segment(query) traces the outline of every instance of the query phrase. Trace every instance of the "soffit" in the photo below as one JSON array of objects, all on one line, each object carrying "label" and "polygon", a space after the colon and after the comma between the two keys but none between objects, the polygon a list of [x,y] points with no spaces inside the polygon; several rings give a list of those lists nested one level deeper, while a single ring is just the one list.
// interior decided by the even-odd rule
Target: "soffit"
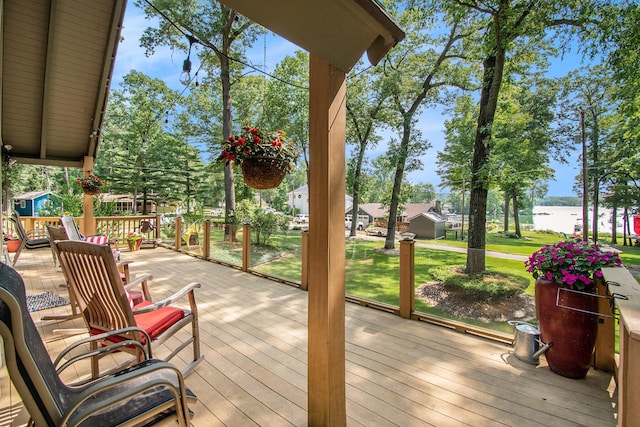
[{"label": "soffit", "polygon": [[375,65],[394,45],[404,38],[404,33],[376,0],[291,0],[287,1],[279,0],[220,0],[227,6],[285,38],[340,70],[348,72],[366,51],[371,63]]},{"label": "soffit", "polygon": [[104,113],[126,0],[3,0],[2,53],[2,83],[1,130],[3,144],[11,146],[10,156],[22,163],[74,166],[81,166],[85,156],[95,157]]}]

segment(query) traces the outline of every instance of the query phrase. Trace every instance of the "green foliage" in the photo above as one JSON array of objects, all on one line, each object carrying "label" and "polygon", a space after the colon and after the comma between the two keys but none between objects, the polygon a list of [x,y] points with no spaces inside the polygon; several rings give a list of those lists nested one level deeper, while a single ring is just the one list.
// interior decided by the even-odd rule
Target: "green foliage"
[{"label": "green foliage", "polygon": [[581,206],[583,200],[579,197],[561,197],[552,196],[546,197],[544,199],[536,201],[536,205],[543,206]]},{"label": "green foliage", "polygon": [[497,237],[501,237],[513,239],[519,239],[520,237],[519,235],[512,231],[502,231],[494,234]]},{"label": "green foliage", "polygon": [[461,291],[470,298],[478,300],[494,300],[511,297],[521,293],[529,286],[529,281],[521,277],[495,272],[484,272],[476,275],[470,276],[464,272],[464,267],[460,266],[442,266],[431,271],[434,279],[443,283],[445,287]]},{"label": "green foliage", "polygon": [[289,223],[289,217],[273,212],[269,212],[265,213],[262,209],[257,209],[255,212],[252,223],[252,230],[255,237],[254,242],[260,245],[267,245],[268,242],[273,234],[278,231],[285,230]]},{"label": "green foliage", "polygon": [[276,232],[287,229],[290,217],[276,212],[266,212],[250,200],[245,199],[240,201],[236,205],[235,218],[238,223],[250,223],[252,227],[252,234],[254,241],[257,245],[267,245],[272,235]]}]

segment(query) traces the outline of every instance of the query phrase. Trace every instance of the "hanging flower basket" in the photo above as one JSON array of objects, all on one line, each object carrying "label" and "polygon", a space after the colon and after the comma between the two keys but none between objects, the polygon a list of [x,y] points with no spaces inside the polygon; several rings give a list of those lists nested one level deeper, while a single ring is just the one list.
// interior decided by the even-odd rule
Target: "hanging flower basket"
[{"label": "hanging flower basket", "polygon": [[284,178],[288,170],[288,162],[282,159],[265,157],[257,157],[244,160],[241,165],[244,179],[247,186],[256,189],[270,189],[278,187]]},{"label": "hanging flower basket", "polygon": [[81,187],[84,194],[91,195],[95,195],[100,194],[103,183],[101,179],[97,176],[92,174],[87,175],[79,178],[76,181]]},{"label": "hanging flower basket", "polygon": [[282,181],[286,174],[295,163],[300,154],[296,149],[293,141],[287,141],[285,132],[281,130],[273,132],[263,132],[255,127],[246,126],[240,135],[232,135],[222,143],[223,149],[218,160],[227,164],[241,164],[244,180],[247,186],[258,190],[276,188]]},{"label": "hanging flower basket", "polygon": [[89,195],[96,195],[101,193],[100,188],[84,188],[83,186],[83,193]]}]

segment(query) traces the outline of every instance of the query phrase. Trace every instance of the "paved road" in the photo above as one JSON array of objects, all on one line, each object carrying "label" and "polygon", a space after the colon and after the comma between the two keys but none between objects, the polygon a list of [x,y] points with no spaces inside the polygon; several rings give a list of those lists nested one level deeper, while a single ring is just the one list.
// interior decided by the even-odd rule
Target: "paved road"
[{"label": "paved road", "polygon": [[[462,248],[439,244],[424,243],[422,242],[416,241],[416,246],[431,249],[455,252],[460,253],[467,253],[467,248]],[[522,255],[512,254],[494,251],[486,250],[486,256],[520,261],[524,262],[529,257]],[[384,243],[384,237],[369,236],[357,234],[356,238],[366,240],[380,241]],[[349,237],[349,232],[346,230],[345,236]]]}]

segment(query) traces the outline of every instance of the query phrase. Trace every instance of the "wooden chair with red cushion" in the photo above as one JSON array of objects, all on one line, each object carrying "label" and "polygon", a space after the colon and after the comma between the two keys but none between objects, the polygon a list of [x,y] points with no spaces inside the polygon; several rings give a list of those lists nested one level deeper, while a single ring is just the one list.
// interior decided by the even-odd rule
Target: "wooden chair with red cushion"
[{"label": "wooden chair with red cushion", "polygon": [[118,249],[118,239],[103,235],[98,234],[85,236],[81,233],[75,220],[72,216],[66,215],[60,218],[60,222],[65,230],[69,240],[75,240],[86,241],[91,243],[104,245],[107,244],[113,248],[115,254]]},{"label": "wooden chair with red cushion", "polygon": [[[95,335],[128,327],[135,327],[149,335],[153,349],[160,345],[182,328],[190,327],[189,338],[176,347],[164,360],[169,361],[191,343],[193,350],[193,359],[182,371],[185,377],[205,358],[200,352],[197,308],[194,291],[201,286],[194,281],[169,297],[159,302],[153,302],[149,293],[148,284],[152,277],[148,275],[139,276],[124,284],[115,261],[108,246],[94,244],[82,241],[55,241],[54,244],[69,287],[69,292],[73,292],[90,334]],[[145,335],[137,330],[122,336],[110,337],[106,345],[123,340],[133,339],[145,345],[146,341]],[[137,286],[141,286],[145,301],[136,305],[128,296],[128,291]],[[186,296],[188,297],[189,308],[176,307],[172,303]],[[95,357],[92,361],[92,373],[95,378],[99,373],[99,360]]]}]

